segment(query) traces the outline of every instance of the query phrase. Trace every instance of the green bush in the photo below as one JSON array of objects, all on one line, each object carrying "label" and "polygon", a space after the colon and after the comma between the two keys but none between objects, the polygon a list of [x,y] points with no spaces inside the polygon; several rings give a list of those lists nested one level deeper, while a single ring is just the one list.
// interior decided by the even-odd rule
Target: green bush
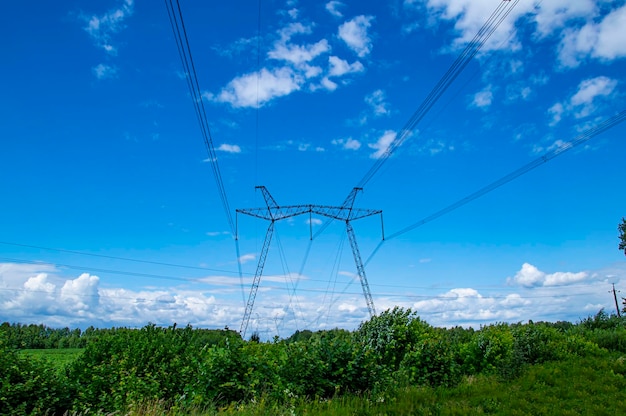
[{"label": "green bush", "polygon": [[430,337],[424,339],[412,346],[412,348],[405,356],[400,367],[401,371],[400,374],[406,379],[409,384],[413,384],[431,386],[452,386],[457,384],[460,380],[461,368],[457,362],[457,355],[455,348],[459,345],[450,343],[445,334],[437,334],[433,333]]},{"label": "green bush", "polygon": [[57,371],[52,364],[44,360],[40,360],[27,356],[22,356],[7,346],[4,337],[0,337],[0,415],[40,415],[44,414],[55,415],[60,415],[71,409],[71,400],[68,390],[67,381],[64,376]]}]

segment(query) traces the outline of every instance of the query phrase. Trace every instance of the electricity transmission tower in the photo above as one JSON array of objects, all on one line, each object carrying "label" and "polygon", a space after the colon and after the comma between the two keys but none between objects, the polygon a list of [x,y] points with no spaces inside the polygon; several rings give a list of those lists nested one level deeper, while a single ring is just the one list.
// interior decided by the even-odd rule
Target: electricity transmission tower
[{"label": "electricity transmission tower", "polygon": [[[361,209],[353,207],[356,195],[363,188],[354,188],[341,206],[333,206],[306,204],[298,205],[279,206],[269,192],[264,186],[256,186],[262,193],[266,206],[262,208],[237,209],[235,213],[248,215],[269,221],[270,223],[267,229],[247,303],[240,330],[241,337],[245,336],[268,253],[274,230],[275,222],[300,215],[309,214],[310,220],[313,214],[345,222],[346,229],[363,292],[370,316],[374,316],[376,312],[365,272],[365,268],[359,250],[354,230],[351,224],[352,221],[379,214],[381,218],[382,237],[384,241],[384,231],[382,217],[382,210]],[[312,221],[309,221],[310,229],[310,239],[313,240],[312,227]],[[236,237],[238,240],[238,225],[237,225]]]}]

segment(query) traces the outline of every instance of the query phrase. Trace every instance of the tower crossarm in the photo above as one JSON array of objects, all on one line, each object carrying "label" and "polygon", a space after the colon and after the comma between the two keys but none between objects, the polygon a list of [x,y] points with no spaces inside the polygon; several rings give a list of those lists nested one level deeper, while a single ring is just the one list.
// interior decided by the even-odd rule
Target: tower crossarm
[{"label": "tower crossarm", "polygon": [[353,208],[333,206],[313,205],[312,208],[312,213],[333,219],[340,220],[340,221],[355,220],[382,213],[382,210],[366,209]]},{"label": "tower crossarm", "polygon": [[277,206],[273,208],[259,208],[237,209],[236,212],[247,215],[270,221],[276,221],[284,219],[309,213],[311,212],[311,205],[291,205],[289,206]]}]

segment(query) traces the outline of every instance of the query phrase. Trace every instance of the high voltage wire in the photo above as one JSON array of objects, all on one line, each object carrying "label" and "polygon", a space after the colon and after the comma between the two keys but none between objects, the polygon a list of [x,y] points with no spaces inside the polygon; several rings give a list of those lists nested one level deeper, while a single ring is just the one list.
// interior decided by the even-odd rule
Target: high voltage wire
[{"label": "high voltage wire", "polygon": [[[380,296],[392,298],[425,299],[432,299],[451,302],[461,299],[472,299],[478,297],[474,295],[461,295],[456,297],[452,297],[444,295],[431,296],[427,295],[415,295],[403,293],[382,293]],[[515,297],[519,299],[564,298],[584,296],[590,296],[597,292],[584,292],[586,293],[564,294],[551,294],[543,295],[523,296]],[[35,289],[2,287],[0,291],[9,292],[40,293],[51,294],[50,291]],[[118,298],[117,296],[96,294],[87,294],[75,292],[67,292],[66,290],[65,294],[86,298],[104,297],[105,298]],[[493,295],[486,297],[481,297],[481,299],[507,299],[510,295]],[[266,286],[267,289],[285,291],[290,289],[279,286]],[[302,291],[314,293],[324,293],[324,289],[301,289]],[[342,291],[341,295],[361,296],[362,292],[352,292]],[[138,297],[121,297],[118,299],[126,299],[140,301],[148,301],[144,298]],[[228,306],[234,306],[231,304],[223,304],[211,303],[211,305]],[[154,302],[167,303],[163,300],[153,299]],[[98,289],[102,291],[108,289]]]},{"label": "high voltage wire", "polygon": [[231,234],[235,236],[235,226],[228,201],[226,192],[219,167],[217,156],[214,146],[203,100],[192,55],[180,5],[178,0],[176,0],[176,8],[173,0],[165,0],[169,18],[174,35],[178,52],[184,69],[189,91],[193,99],[194,107],[208,155],[208,161],[212,168],[215,180],[226,217],[231,230]]},{"label": "high voltage wire", "polygon": [[[502,0],[473,38],[440,79],[400,131],[384,152],[374,163],[354,188],[363,188],[372,179],[391,156],[410,136],[418,124],[432,108],[450,86],[467,66],[517,4],[520,0]],[[331,221],[327,220],[312,238],[319,236],[329,225]]]},{"label": "high voltage wire", "polygon": [[195,266],[185,265],[163,262],[144,260],[135,259],[124,257],[115,256],[98,254],[64,249],[54,248],[32,245],[0,241],[0,244],[14,246],[18,247],[33,248],[41,250],[52,251],[63,253],[94,257],[115,260],[119,260],[138,263],[172,267],[206,271],[223,273],[234,274],[239,273],[233,271]]},{"label": "high voltage wire", "polygon": [[572,140],[564,143],[527,164],[503,177],[456,202],[388,236],[386,240],[380,242],[368,258],[364,264],[368,264],[381,247],[385,241],[395,238],[451,212],[476,199],[523,175],[571,149],[610,129],[626,120],[626,110],[625,110],[586,130]]},{"label": "high voltage wire", "polygon": [[[235,282],[226,282],[214,283],[203,280],[205,278],[188,278],[166,275],[161,275],[121,270],[95,268],[68,264],[31,260],[4,257],[0,257],[0,260],[20,264],[27,264],[47,266],[53,266],[61,268],[66,268],[90,272],[99,272],[118,275],[125,275],[149,278],[168,280],[191,282],[196,282],[211,285],[225,287],[229,286],[233,287],[238,284]],[[436,287],[424,286],[416,286],[381,284],[372,284],[372,286],[384,288],[391,288],[416,290],[417,289],[424,289],[433,291],[438,290],[452,290],[459,287],[452,287],[440,286]],[[498,287],[493,285],[484,286],[478,285],[472,287],[481,291],[505,291],[507,288]],[[303,281],[310,282],[317,282],[329,284],[329,280],[322,279],[298,279],[297,282]],[[341,281],[337,280],[333,283],[345,283],[346,287],[339,294],[343,294],[347,288],[355,282],[355,278],[348,281]],[[561,290],[561,287],[542,287],[543,290]],[[585,287],[586,285],[579,284],[566,286],[570,288]],[[324,291],[326,297],[329,290],[328,286]],[[292,288],[287,288],[290,292],[294,292]],[[509,290],[514,291],[515,287]]]},{"label": "high voltage wire", "polygon": [[512,1],[508,0],[503,0],[494,11],[485,23],[471,41],[465,48],[427,96],[409,120],[402,128],[396,137],[356,186],[360,188],[364,187],[380,169],[383,165],[411,134],[417,125],[425,116],[448,88],[460,74],[484,45],[494,32],[517,4],[519,0]]}]

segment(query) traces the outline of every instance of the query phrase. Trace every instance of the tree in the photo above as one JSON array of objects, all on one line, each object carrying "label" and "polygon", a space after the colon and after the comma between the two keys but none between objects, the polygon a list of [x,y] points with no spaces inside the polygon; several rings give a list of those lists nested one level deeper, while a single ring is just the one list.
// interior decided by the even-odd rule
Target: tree
[{"label": "tree", "polygon": [[626,257],[626,218],[622,218],[622,223],[616,227],[619,231],[619,248],[620,250],[624,250],[624,254]]}]

